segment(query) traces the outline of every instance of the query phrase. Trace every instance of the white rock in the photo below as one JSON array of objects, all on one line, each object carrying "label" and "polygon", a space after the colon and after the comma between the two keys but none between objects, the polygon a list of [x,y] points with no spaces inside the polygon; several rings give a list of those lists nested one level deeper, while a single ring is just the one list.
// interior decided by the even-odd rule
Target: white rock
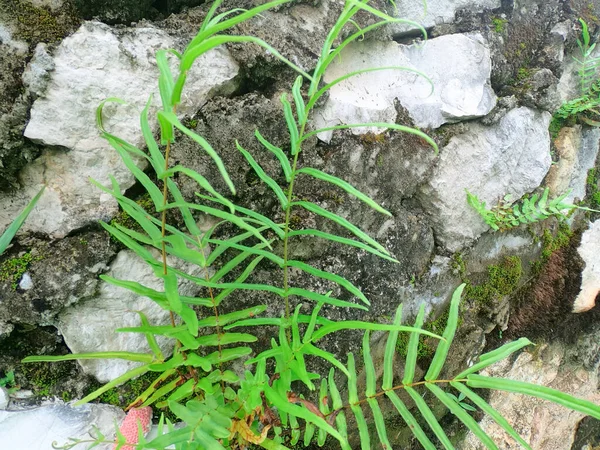
[{"label": "white rock", "polygon": [[[580,360],[572,357],[573,349],[566,349],[557,343],[549,345],[545,344],[531,352],[523,352],[514,360],[508,358],[495,364],[481,374],[537,384],[559,390],[566,393],[599,404],[600,395],[597,389],[598,383],[597,370],[587,370],[569,363],[569,359],[581,364]],[[490,391],[489,404],[504,417],[530,446],[536,450],[571,450],[579,422],[585,415],[556,404],[533,397],[499,391]],[[479,424],[482,428],[495,442],[500,450],[516,450],[522,448],[486,414]],[[456,448],[460,450],[482,450],[486,448],[470,431],[464,442]],[[590,342],[597,350],[597,332],[594,341]]]},{"label": "white rock", "polygon": [[[105,126],[107,130],[139,147],[144,146],[139,125],[139,115],[150,95],[154,92],[154,106],[159,105],[157,82],[158,71],[154,57],[158,49],[172,47],[175,40],[163,31],[155,28],[128,28],[117,31],[106,25],[96,22],[86,22],[76,33],[64,40],[56,50],[53,62],[55,67],[45,94],[36,100],[31,111],[31,119],[25,131],[26,137],[53,148],[45,150],[39,158],[23,170],[19,178],[25,189],[17,194],[0,195],[0,230],[4,227],[39,189],[40,185],[46,184],[47,188],[36,209],[29,217],[23,229],[46,233],[54,237],[63,237],[71,231],[100,219],[108,219],[117,212],[116,202],[109,196],[103,194],[88,181],[90,177],[103,184],[109,184],[109,174],[113,174],[124,190],[134,183],[134,178],[121,162],[117,154],[100,136],[96,126],[95,111],[100,102],[110,97],[119,97],[127,102],[128,106],[109,104],[105,107]],[[239,67],[225,49],[219,48],[208,53],[197,61],[189,72],[179,113],[194,111],[210,96],[231,91]]]},{"label": "white rock", "polygon": [[[423,1],[415,0],[396,0],[397,10],[398,12],[397,17],[403,19],[408,19],[416,22],[426,28],[441,24],[453,22],[456,13],[459,9],[466,8],[473,12],[481,11],[485,8],[492,9],[501,7],[501,0],[426,0],[427,8],[425,12]],[[396,33],[418,29],[414,25],[396,24],[391,27]]]},{"label": "white rock", "polygon": [[[95,425],[105,436],[114,436],[115,422],[119,423],[124,416],[123,411],[113,406],[97,404],[88,404],[77,407],[59,401],[30,410],[16,411],[0,411],[0,448],[14,450],[50,450],[54,441],[58,446],[69,442],[69,438],[90,439],[89,433]],[[109,450],[113,446],[103,445],[94,448],[101,450]],[[82,449],[88,448],[84,445]]]},{"label": "white rock", "polygon": [[580,245],[577,250],[579,254],[585,263],[584,269],[582,272],[582,283],[581,290],[574,302],[573,308],[573,312],[579,313],[587,311],[595,306],[595,299],[600,290],[600,219],[590,225],[590,228],[583,233]]},{"label": "white rock", "polygon": [[579,125],[572,127],[566,127],[561,130],[555,142],[559,158],[557,163],[552,166],[548,174],[546,183],[550,190],[551,197],[559,196],[570,190],[570,194],[565,198],[565,202],[572,203],[577,199],[582,200],[586,195],[587,172],[594,167],[599,148],[600,130],[596,128],[588,128],[582,131]]},{"label": "white rock", "polygon": [[8,405],[10,400],[8,390],[0,385],[0,410],[4,410],[6,409]]},{"label": "white rock", "polygon": [[45,91],[49,81],[51,71],[53,71],[55,67],[54,61],[52,57],[48,52],[47,44],[43,43],[39,43],[36,47],[32,58],[25,70],[22,76],[23,83],[29,88],[30,92],[38,96],[42,95]]},{"label": "white rock", "polygon": [[[491,111],[496,102],[496,97],[490,85],[491,62],[489,50],[480,34],[465,35],[455,34],[432,39],[423,44],[407,46],[393,42],[371,41],[359,42],[347,47],[326,72],[324,80],[330,82],[350,72],[375,67],[403,66],[423,73],[431,79],[434,88],[423,78],[412,72],[397,70],[375,71],[350,78],[332,87],[324,107],[315,111],[315,127],[320,128],[342,124],[372,122],[394,122],[397,114],[394,102],[397,98],[418,127],[436,128],[445,123],[480,117]],[[326,141],[331,139],[332,132],[319,133],[319,138]],[[352,131],[359,134],[370,130],[358,127]]]},{"label": "white rock", "polygon": [[25,272],[22,277],[19,283],[19,288],[23,290],[28,290],[32,288],[33,286],[33,282],[29,273]]},{"label": "white rock", "polygon": [[[114,286],[108,283],[102,283],[98,296],[83,300],[59,315],[57,327],[64,338],[66,344],[73,353],[104,351],[125,351],[143,353],[151,353],[144,335],[137,333],[114,333],[115,329],[123,327],[134,327],[141,326],[140,318],[136,311],[142,311],[151,325],[170,325],[170,313],[162,309],[153,301],[145,297],[141,297],[125,289]],[[151,267],[129,250],[120,252],[112,263],[108,275],[120,279],[134,281],[158,291],[164,291],[162,281],[155,276]],[[85,360],[79,361],[85,372],[92,374],[101,382],[108,382],[141,364],[123,360],[111,359],[109,360]],[[166,357],[172,353],[174,340],[161,337],[156,339]],[[181,295],[194,295],[199,287],[191,282],[181,282],[179,291]],[[196,266],[179,264],[175,266],[184,270],[193,275],[200,276],[201,270]],[[156,254],[157,259],[161,258]]]},{"label": "white rock", "polygon": [[539,186],[551,166],[550,141],[548,127],[551,116],[546,112],[541,113],[525,107],[510,110],[498,123],[488,127],[475,123],[467,124],[468,132],[454,136],[440,152],[439,160],[428,183],[422,186],[419,197],[433,223],[437,241],[451,251],[457,251],[480,236],[488,227],[478,213],[467,204],[465,189],[476,195],[490,207],[509,194],[516,200]]}]

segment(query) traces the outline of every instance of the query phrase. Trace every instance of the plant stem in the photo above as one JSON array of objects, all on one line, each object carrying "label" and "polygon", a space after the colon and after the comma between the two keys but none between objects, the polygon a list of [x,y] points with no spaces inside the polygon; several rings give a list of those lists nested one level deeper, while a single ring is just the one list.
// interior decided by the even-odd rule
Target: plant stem
[{"label": "plant stem", "polygon": [[[167,275],[168,272],[167,257],[165,240],[164,239],[166,235],[166,206],[168,198],[168,182],[167,184],[168,176],[163,183],[163,205],[162,203],[163,210],[161,214],[161,238],[162,236],[161,248],[163,268],[163,274]],[[167,142],[166,146],[165,155],[165,165],[164,170],[167,171],[169,167],[170,143],[171,142]],[[171,325],[175,328],[175,320],[173,311],[169,310]]]}]

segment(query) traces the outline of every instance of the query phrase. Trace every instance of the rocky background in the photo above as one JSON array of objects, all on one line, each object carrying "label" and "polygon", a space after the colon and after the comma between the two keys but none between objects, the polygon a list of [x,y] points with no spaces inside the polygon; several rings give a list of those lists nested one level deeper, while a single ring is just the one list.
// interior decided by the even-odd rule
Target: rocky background
[{"label": "rocky background", "polygon": [[[425,301],[431,330],[442,330],[450,294],[462,282],[467,282],[459,332],[447,370],[450,374],[509,338],[527,336],[538,345],[490,369],[495,374],[539,383],[599,402],[600,314],[592,303],[600,288],[600,227],[594,214],[578,212],[561,224],[554,219],[508,232],[493,232],[466,202],[465,188],[493,206],[510,194],[513,200],[548,186],[553,197],[572,189],[568,199],[598,209],[600,197],[598,169],[599,129],[574,123],[559,129],[550,120],[562,103],[578,96],[574,60],[581,31],[577,18],[584,18],[594,35],[600,26],[600,0],[430,0],[424,17],[420,1],[396,0],[397,10],[385,0],[371,2],[383,11],[423,23],[430,37],[424,46],[416,30],[406,26],[387,27],[348,48],[326,75],[326,80],[365,67],[401,65],[427,73],[436,88],[431,96],[426,81],[408,72],[381,71],[336,86],[312,118],[314,127],[350,122],[389,121],[417,127],[431,134],[441,148],[438,156],[419,138],[375,129],[325,133],[307,144],[302,162],[346,179],[394,213],[394,219],[381,217],[329,186],[299,182],[297,193],[359,223],[388,248],[402,264],[392,264],[368,255],[302,240],[294,249],[298,257],[346,277],[362,288],[373,305],[366,319],[387,321],[401,301],[409,319]],[[24,442],[19,448],[49,448],[51,442],[84,435],[92,422],[110,431],[113,418],[120,418],[122,408],[149,384],[142,378],[103,395],[100,403],[75,411],[67,404],[128,370],[128,364],[108,362],[21,365],[19,360],[28,355],[105,350],[145,351],[144,341],[112,330],[137,323],[140,309],[156,324],[169,318],[151,302],[102,283],[97,276],[105,273],[151,286],[156,283],[147,267],[103,232],[97,221],[128,223],[114,201],[89,183],[91,178],[106,185],[113,174],[129,197],[144,205],[148,200],[115,153],[98,135],[94,118],[97,105],[107,97],[123,97],[129,106],[104,108],[111,132],[142,146],[137,116],[152,92],[157,103],[155,51],[162,48],[182,49],[195,34],[208,8],[201,0],[0,0],[0,230],[4,229],[43,184],[47,190],[10,249],[0,259],[0,378],[14,371],[15,382],[0,381],[0,443]],[[273,214],[278,206],[235,149],[234,140],[259,155],[253,135],[257,128],[275,144],[285,145],[287,135],[278,96],[290,87],[295,74],[260,49],[232,44],[207,54],[190,72],[180,115],[221,153],[236,186],[240,203]],[[238,32],[260,36],[306,70],[312,70],[323,40],[341,6],[334,0],[297,1],[238,26]],[[537,450],[590,449],[600,443],[598,422],[539,401],[492,393],[489,400]],[[205,174],[214,169],[193,144],[181,138],[173,149],[172,160]],[[442,420],[461,449],[479,448],[473,437],[454,423],[451,416]],[[348,333],[328,342],[329,350],[342,355],[355,348],[356,336]],[[504,450],[517,445],[484,418],[481,423]],[[232,309],[267,300],[277,312],[274,299],[234,298]],[[328,226],[307,214],[293,218],[299,226]],[[397,449],[418,448],[399,427]],[[193,195],[195,187],[182,178],[179,186],[186,196]],[[250,7],[254,0],[226,1],[228,7]],[[32,424],[49,430],[43,437],[27,431]],[[585,301],[588,311],[573,315],[573,304]],[[266,264],[255,276],[267,280],[272,269]],[[352,317],[352,312],[329,311],[332,318]],[[278,168],[265,158],[262,165],[276,176]],[[425,342],[422,360],[424,367],[432,353]]]}]

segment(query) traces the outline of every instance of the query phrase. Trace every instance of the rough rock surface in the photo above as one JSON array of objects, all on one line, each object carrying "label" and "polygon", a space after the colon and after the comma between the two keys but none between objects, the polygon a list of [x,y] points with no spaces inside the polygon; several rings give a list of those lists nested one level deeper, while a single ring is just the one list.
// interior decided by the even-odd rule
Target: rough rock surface
[{"label": "rough rock surface", "polygon": [[[10,411],[0,411],[0,443],[4,445],[9,444],[12,450],[47,450],[53,448],[52,443],[55,442],[59,445],[69,442],[69,438],[89,439],[89,433],[95,425],[106,437],[114,433],[114,423],[120,421],[125,414],[119,408],[100,404],[89,404],[77,407],[57,401],[30,410]],[[95,447],[102,450],[109,450],[111,446],[106,445]]]},{"label": "rough rock surface", "polygon": [[[107,130],[139,146],[143,145],[139,129],[139,114],[152,92],[156,106],[160,101],[157,92],[157,70],[153,55],[157,49],[172,47],[175,41],[166,33],[156,28],[144,27],[116,31],[99,22],[87,22],[74,34],[63,41],[54,54],[54,70],[45,95],[34,103],[25,133],[26,138],[50,147],[21,173],[21,181],[25,188],[18,193],[0,197],[0,229],[4,226],[39,188],[42,183],[48,185],[45,193],[24,229],[46,233],[53,237],[63,237],[71,231],[102,218],[109,218],[117,212],[116,202],[89,183],[89,177],[107,185],[111,173],[124,189],[132,185],[134,178],[120,161],[118,154],[99,136],[95,120],[95,112],[98,105],[108,97],[120,97],[130,106],[117,106],[109,103],[104,109],[104,124]],[[190,71],[180,110],[181,114],[194,110],[213,94],[228,93],[236,86],[233,80],[237,74],[238,66],[224,49],[216,49],[199,60]]]},{"label": "rough rock surface", "polygon": [[476,211],[467,204],[465,189],[476,195],[490,207],[510,193],[514,202],[539,186],[551,165],[549,129],[550,114],[537,112],[528,108],[522,107],[510,111],[497,124],[487,127],[474,123],[466,124],[468,132],[451,137],[449,142],[440,152],[438,164],[429,181],[420,189],[419,198],[433,222],[437,241],[450,251],[457,251],[481,235],[488,227]]},{"label": "rough rock surface", "polygon": [[30,242],[23,242],[20,248],[7,254],[0,266],[2,272],[0,284],[0,324],[5,323],[39,325],[52,324],[56,316],[61,310],[83,298],[94,296],[101,282],[97,275],[107,270],[107,262],[115,255],[115,247],[106,234],[101,232],[88,232],[48,244],[34,240]]},{"label": "rough rock surface", "polygon": [[[451,22],[454,20],[456,12],[461,9],[465,8],[473,12],[477,12],[486,9],[492,9],[501,7],[501,0],[427,0],[427,10],[424,9],[424,2],[409,0],[399,0],[395,2],[397,6],[397,17],[414,21],[426,28]],[[404,32],[417,29],[414,25],[400,24],[395,24],[392,29],[397,33]]]},{"label": "rough rock surface", "polygon": [[[506,359],[481,372],[485,375],[505,378],[543,385],[595,403],[600,402],[600,394],[597,389],[598,381],[598,348],[597,343],[599,331],[596,326],[594,331],[580,338],[575,348],[556,342],[523,352],[515,359]],[[497,411],[504,416],[517,432],[536,450],[571,450],[577,428],[584,414],[576,412],[550,402],[531,397],[497,391],[492,391],[488,402]],[[522,448],[511,437],[487,415],[479,422],[484,431],[493,438],[500,450],[514,450]],[[464,450],[478,450],[486,448],[470,432],[460,448]]]},{"label": "rough rock surface", "polygon": [[600,290],[600,221],[597,221],[591,224],[589,229],[583,233],[580,246],[578,248],[578,252],[585,264],[582,274],[581,290],[576,299],[573,308],[573,312],[584,312],[594,307],[596,297]]},{"label": "rough rock surface", "polygon": [[[98,295],[81,301],[58,316],[58,328],[70,350],[75,353],[98,351],[111,351],[150,352],[145,336],[138,333],[114,333],[115,328],[141,326],[140,318],[136,311],[140,311],[145,314],[151,325],[170,325],[170,314],[148,298],[141,297],[128,290],[102,282]],[[134,281],[155,290],[164,291],[162,281],[156,278],[151,267],[129,250],[122,250],[111,264],[108,275],[118,279]],[[92,374],[101,382],[107,382],[119,376],[138,365],[130,361],[114,360],[87,360],[79,361],[85,372]],[[188,282],[181,282],[179,291],[181,295],[194,295],[198,290],[196,285]],[[158,337],[158,342],[165,355],[169,355],[172,351],[174,340]],[[200,269],[175,263],[175,267],[182,268],[192,275],[200,275]]]},{"label": "rough rock surface", "polygon": [[577,199],[582,200],[586,193],[586,179],[588,171],[594,167],[599,148],[600,130],[593,128],[586,128],[583,132],[580,126],[562,128],[555,142],[558,158],[558,162],[551,167],[546,180],[546,184],[550,189],[551,197],[559,196],[571,189],[570,194],[565,198],[565,202],[572,203]]},{"label": "rough rock surface", "polygon": [[[394,105],[396,98],[408,112],[416,126],[424,128],[437,128],[442,124],[480,117],[490,112],[496,103],[496,97],[490,86],[491,63],[489,51],[481,34],[466,35],[456,34],[432,39],[423,44],[407,46],[393,42],[371,41],[360,42],[349,46],[342,52],[341,58],[330,66],[323,80],[330,82],[348,73],[369,68],[400,66],[407,67],[413,71],[393,70],[375,71],[350,78],[331,88],[328,100],[323,108],[317,110],[314,118],[316,129],[342,124],[373,122],[395,122],[397,111]],[[414,71],[424,72],[431,80],[435,89],[424,78],[417,75]],[[330,141],[332,131],[319,134],[321,140]],[[355,128],[354,133],[365,133],[365,128]]]}]

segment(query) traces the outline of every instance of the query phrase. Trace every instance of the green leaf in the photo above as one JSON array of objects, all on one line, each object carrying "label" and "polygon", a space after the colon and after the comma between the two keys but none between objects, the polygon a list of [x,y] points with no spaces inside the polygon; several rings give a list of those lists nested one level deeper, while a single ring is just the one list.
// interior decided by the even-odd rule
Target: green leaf
[{"label": "green leaf", "polygon": [[365,194],[361,192],[349,183],[339,178],[316,169],[312,168],[301,168],[294,173],[299,174],[303,173],[332,184],[339,187],[348,193],[354,196],[365,203],[373,209],[385,215],[392,217],[391,213],[379,205],[373,200]]},{"label": "green leaf", "polygon": [[431,364],[425,376],[425,380],[430,381],[436,379],[445,363],[449,348],[453,340],[456,330],[458,321],[458,317],[461,295],[466,285],[464,282],[454,291],[450,306],[448,319],[446,328],[443,334],[444,339],[439,342]]},{"label": "green leaf", "polygon": [[285,93],[280,96],[280,100],[283,106],[285,119],[287,124],[290,135],[291,149],[291,154],[294,155],[299,151],[299,134],[297,124],[293,114],[291,106],[289,102]]},{"label": "green leaf", "polygon": [[302,99],[301,89],[303,82],[303,76],[298,76],[295,81],[292,88],[292,92],[296,108],[297,115],[300,121],[305,120],[305,106],[303,98]]},{"label": "green leaf", "polygon": [[312,236],[328,240],[342,244],[362,249],[379,257],[395,263],[399,263],[399,261],[379,251],[368,245],[358,241],[342,237],[332,234],[320,231],[321,230],[306,229],[301,230],[293,230],[288,233],[288,237],[299,236]]},{"label": "green leaf", "polygon": [[434,414],[418,392],[410,386],[405,386],[404,390],[408,393],[415,403],[421,414],[437,438],[447,450],[454,450],[454,447],[443,429],[437,420]]},{"label": "green leaf", "polygon": [[[414,373],[416,366],[417,357],[419,340],[420,336],[415,333],[410,335],[408,346],[404,372],[404,376],[402,380],[402,384],[409,385],[414,381]],[[419,308],[419,312],[415,321],[414,328],[422,328],[425,314],[425,305],[423,302]]]},{"label": "green leaf", "polygon": [[384,128],[416,135],[431,145],[437,154],[438,150],[438,146],[433,139],[423,132],[414,128],[385,122],[370,122],[368,123],[362,123],[338,125],[319,129],[310,132],[303,135],[300,141],[301,143],[311,137],[324,132],[334,130],[339,130],[355,128],[366,128],[371,127]]},{"label": "green leaf", "polygon": [[153,356],[149,354],[120,351],[107,351],[103,352],[79,353],[73,354],[50,356],[51,355],[34,356],[29,356],[23,359],[21,363],[40,362],[51,362],[75,360],[100,359],[120,359],[137,362],[151,363],[153,360]]},{"label": "green leaf", "polygon": [[275,146],[268,141],[262,136],[258,130],[256,130],[255,135],[259,142],[272,153],[276,156],[284,173],[287,182],[289,183],[291,180],[291,175],[292,169],[289,161],[283,150]]},{"label": "green leaf", "polygon": [[513,353],[528,345],[534,345],[526,338],[521,338],[516,341],[504,344],[499,348],[480,356],[479,358],[479,362],[466,369],[454,377],[455,381],[461,379],[472,373],[474,373],[495,363],[506,358]]},{"label": "green leaf", "polygon": [[256,342],[257,338],[251,334],[243,333],[223,333],[221,334],[214,334],[202,336],[196,339],[196,340],[200,346],[211,346],[226,345],[234,343],[244,342],[245,343]]},{"label": "green leaf", "polygon": [[[401,400],[394,390],[389,390],[385,392],[387,396],[390,399],[405,422],[410,428],[413,433],[426,450],[436,450],[436,448],[424,432],[420,425]],[[427,416],[421,411],[423,415],[427,421]],[[424,404],[424,401],[417,395]],[[407,390],[412,388],[405,387]],[[430,410],[429,413],[433,415]]]},{"label": "green leaf", "polygon": [[[150,348],[153,352],[156,358],[160,360],[165,360],[164,356],[153,334],[151,333],[144,333],[147,340],[148,344]],[[151,326],[145,314],[141,311],[136,311],[140,317],[143,326]]]},{"label": "green leaf", "polygon": [[318,278],[324,279],[335,283],[347,290],[349,292],[357,297],[367,305],[371,304],[361,291],[356,286],[346,279],[338,275],[317,269],[303,262],[294,260],[288,260],[286,264],[290,267],[294,267],[312,275]]},{"label": "green leaf", "polygon": [[95,399],[105,392],[128,381],[132,379],[140,376],[147,372],[149,369],[147,365],[143,365],[145,366],[137,367],[114,379],[100,388],[74,403],[73,407],[74,406],[79,406],[89,402]]},{"label": "green leaf", "polygon": [[488,415],[521,445],[525,450],[531,450],[531,448],[527,442],[517,433],[504,417],[493,408],[481,397],[461,383],[457,382],[450,382],[451,386],[455,388],[464,395]]},{"label": "green leaf", "polygon": [[158,111],[158,117],[161,122],[166,122],[174,126],[201,146],[215,163],[222,177],[228,186],[232,194],[236,193],[235,188],[220,157],[210,144],[201,136],[190,130],[182,124],[174,113],[167,111]]},{"label": "green leaf", "polygon": [[491,450],[499,450],[493,441],[481,428],[478,424],[465,410],[461,408],[457,402],[450,397],[441,389],[437,385],[430,383],[425,383],[426,387],[455,415],[457,416],[462,423],[466,425],[487,448]]},{"label": "green leaf", "polygon": [[298,206],[332,221],[345,228],[357,237],[367,243],[381,252],[390,255],[385,248],[357,227],[345,219],[340,216],[328,211],[321,207],[313,203],[302,201],[297,201],[290,204],[292,206]]},{"label": "green leaf", "polygon": [[471,387],[497,390],[518,393],[539,398],[553,402],[595,418],[600,420],[600,406],[592,402],[574,397],[570,395],[554,389],[529,383],[500,378],[483,376],[475,374],[470,374],[467,378],[467,385]]},{"label": "green leaf", "polygon": [[[382,389],[387,390],[393,388],[394,370],[393,364],[396,353],[396,345],[399,331],[395,330],[389,332],[384,354],[384,361],[383,365],[384,369],[383,374]],[[402,319],[402,304],[400,304],[396,311],[393,323],[394,326],[400,326]]]},{"label": "green leaf", "polygon": [[374,420],[379,438],[383,448],[392,448],[387,436],[386,428],[384,418],[378,403],[378,399],[375,396],[377,390],[376,387],[376,378],[375,369],[370,351],[370,335],[369,331],[366,331],[363,337],[362,347],[363,351],[366,379],[366,387],[365,394],[367,397],[367,401],[372,411]]},{"label": "green leaf", "polygon": [[314,423],[320,429],[324,430],[338,440],[344,450],[351,450],[351,448],[341,434],[336,429],[331,426],[322,418],[311,412],[307,409],[288,402],[287,399],[282,398],[267,382],[264,386],[264,391],[267,398],[277,409],[288,414],[292,414],[297,417],[301,418],[310,423]]},{"label": "green leaf", "polygon": [[357,378],[353,353],[348,353],[348,396],[350,407],[355,417],[358,427],[362,450],[371,450],[370,440],[370,436],[367,423],[363,414],[359,401],[357,390]]},{"label": "green leaf", "polygon": [[106,132],[103,123],[103,109],[106,103],[110,102],[119,104],[124,105],[128,105],[125,101],[119,98],[115,97],[111,97],[104,100],[100,103],[96,109],[96,124],[101,132]]},{"label": "green leaf", "polygon": [[21,227],[28,216],[35,206],[37,202],[45,190],[45,185],[33,198],[25,208],[4,232],[0,237],[0,255],[2,255],[18,231]]},{"label": "green leaf", "polygon": [[237,140],[235,141],[237,149],[241,152],[255,172],[260,179],[268,185],[278,198],[284,211],[287,207],[288,201],[286,196],[281,188],[274,179],[267,175],[262,168],[256,161],[249,152],[242,147]]},{"label": "green leaf", "polygon": [[[442,337],[426,330],[421,329],[408,326],[398,325],[381,324],[369,322],[357,321],[339,321],[321,327],[313,333],[312,341],[314,342],[320,339],[326,335],[343,329],[360,329],[372,331],[399,331],[422,334],[438,339],[443,339]],[[445,341],[441,340],[440,344]]]}]

